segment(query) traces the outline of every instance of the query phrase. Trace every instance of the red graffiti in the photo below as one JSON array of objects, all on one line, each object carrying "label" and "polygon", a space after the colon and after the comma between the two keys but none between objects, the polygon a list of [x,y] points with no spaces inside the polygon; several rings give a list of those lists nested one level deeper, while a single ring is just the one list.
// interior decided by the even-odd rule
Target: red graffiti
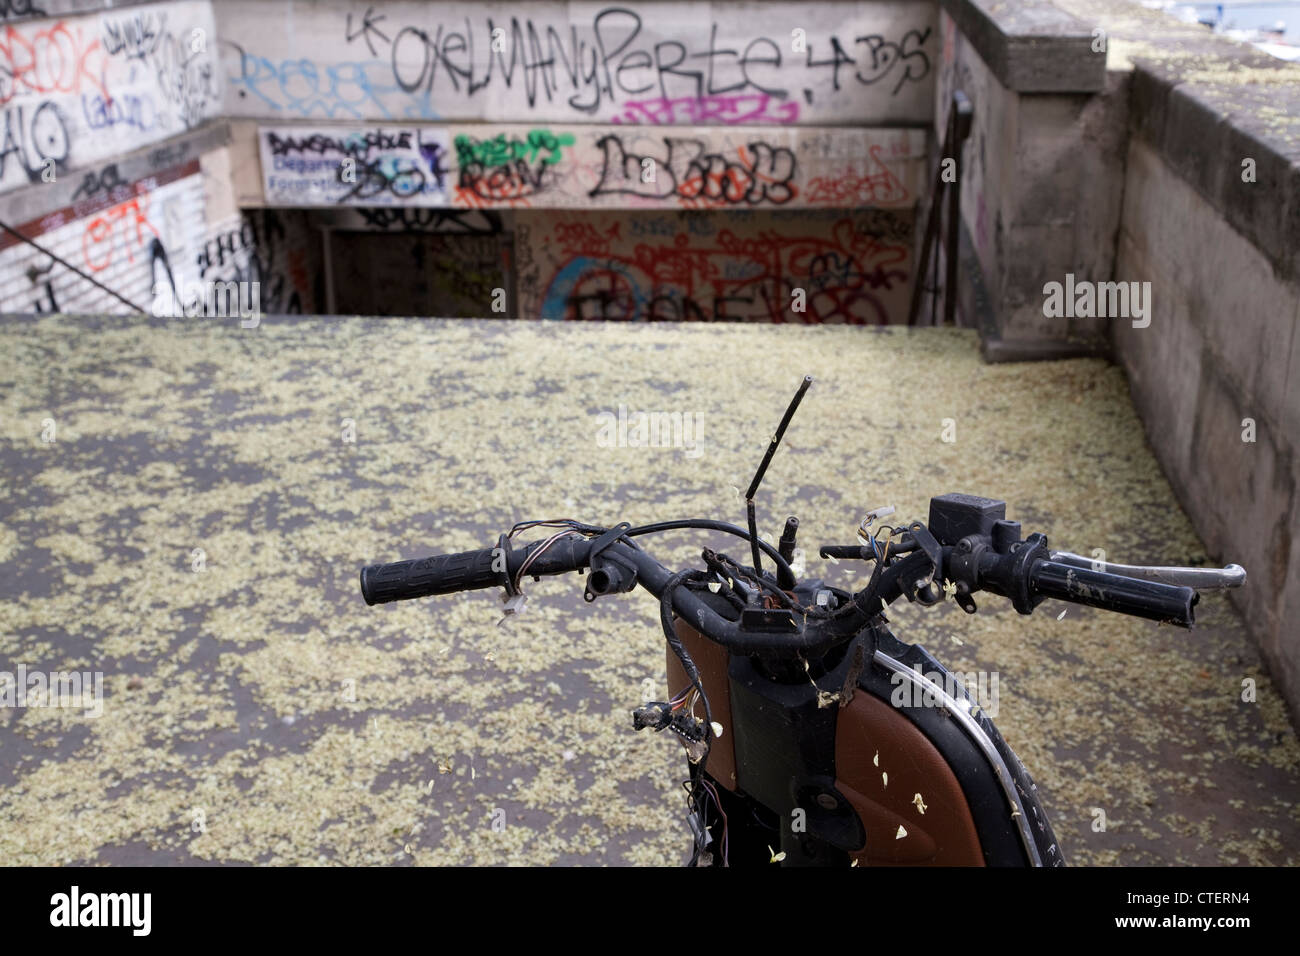
[{"label": "red graffiti", "polygon": [[[646,154],[628,151],[620,134],[606,134],[596,142],[602,153],[602,165],[596,186],[589,192],[590,196],[620,195],[659,199],[677,198],[687,209],[768,203],[779,206],[789,202],[798,194],[794,181],[797,170],[796,155],[791,149],[757,140],[736,148],[734,159],[720,152],[708,152],[708,143],[698,138],[663,136],[663,151]],[[650,169],[655,175],[645,176]]]},{"label": "red graffiti", "polygon": [[776,150],[763,143],[754,143],[748,148],[742,146],[735,149],[740,162],[732,162],[716,154],[707,155],[691,164],[677,188],[680,204],[685,208],[713,208],[731,206],[741,202],[767,201],[780,205],[788,202],[798,195],[798,189],[793,182],[795,167],[794,153],[781,147]]},{"label": "red graffiti", "polygon": [[870,156],[876,168],[876,172],[857,173],[850,169],[842,177],[815,177],[808,182],[805,199],[810,205],[821,204],[840,206],[861,206],[900,203],[908,199],[908,190],[883,162],[880,157],[882,146],[876,145],[869,148]]},{"label": "red graffiti", "polygon": [[793,124],[799,121],[799,104],[792,100],[780,100],[765,93],[733,95],[668,98],[663,97],[625,103],[622,113],[611,117],[611,123],[658,125],[735,125],[758,124]]},{"label": "red graffiti", "polygon": [[884,324],[890,319],[880,295],[899,288],[909,278],[909,247],[856,228],[851,218],[836,220],[828,237],[795,236],[764,230],[753,237],[742,237],[728,229],[700,242],[683,233],[637,244],[629,254],[615,227],[603,231],[586,222],[558,225],[553,229],[559,264],[544,287],[539,310],[543,318],[614,320],[690,320]]},{"label": "red graffiti", "polygon": [[4,105],[20,94],[94,93],[109,101],[106,73],[106,59],[98,36],[87,35],[80,27],[71,28],[62,20],[52,26],[26,36],[13,26],[7,26],[0,36],[0,105]]},{"label": "red graffiti", "polygon": [[107,209],[88,223],[82,236],[82,248],[85,264],[92,272],[99,272],[111,265],[119,246],[125,250],[129,262],[134,263],[136,248],[145,248],[150,238],[145,230],[155,238],[161,237],[149,220],[147,213],[148,197],[142,195]]}]

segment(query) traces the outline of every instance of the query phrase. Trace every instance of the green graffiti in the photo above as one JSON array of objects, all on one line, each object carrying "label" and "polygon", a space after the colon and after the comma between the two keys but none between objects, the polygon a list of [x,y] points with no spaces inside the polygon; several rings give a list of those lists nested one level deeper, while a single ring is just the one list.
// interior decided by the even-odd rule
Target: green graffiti
[{"label": "green graffiti", "polygon": [[555,133],[548,129],[535,129],[528,132],[525,138],[512,137],[508,139],[504,133],[488,139],[478,140],[462,134],[455,137],[454,144],[460,165],[479,164],[486,166],[503,166],[522,159],[530,164],[540,161],[544,165],[555,165],[561,161],[563,147],[574,145],[575,140],[572,133]]}]

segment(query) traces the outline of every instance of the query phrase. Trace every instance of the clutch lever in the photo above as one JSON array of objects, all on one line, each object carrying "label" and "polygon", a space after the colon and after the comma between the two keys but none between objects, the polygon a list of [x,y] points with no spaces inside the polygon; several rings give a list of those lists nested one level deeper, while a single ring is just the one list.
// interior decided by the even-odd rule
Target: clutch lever
[{"label": "clutch lever", "polygon": [[1217,590],[1241,587],[1246,582],[1246,570],[1240,565],[1230,564],[1222,568],[1202,568],[1167,566],[1142,566],[1118,564],[1093,559],[1069,552],[1051,552],[1050,559],[1054,562],[1092,570],[1178,586],[1185,586],[1197,590]]}]

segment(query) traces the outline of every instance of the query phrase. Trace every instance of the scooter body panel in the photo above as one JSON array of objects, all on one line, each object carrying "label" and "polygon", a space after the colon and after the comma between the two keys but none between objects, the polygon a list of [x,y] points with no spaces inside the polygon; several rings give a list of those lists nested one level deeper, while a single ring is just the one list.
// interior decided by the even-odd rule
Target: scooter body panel
[{"label": "scooter body panel", "polygon": [[[900,643],[883,627],[856,640],[838,664],[806,683],[771,681],[748,658],[735,658],[678,619],[675,629],[699,670],[715,721],[725,730],[713,743],[705,772],[731,795],[733,830],[760,820],[770,824],[762,839],[779,842],[791,863],[818,864],[855,861],[860,865],[1060,865],[1064,862],[1028,774],[989,720],[963,692],[951,697],[948,672],[921,647]],[[676,696],[689,682],[672,650],[667,653],[670,695]],[[739,815],[734,807],[749,805],[753,811]]]}]

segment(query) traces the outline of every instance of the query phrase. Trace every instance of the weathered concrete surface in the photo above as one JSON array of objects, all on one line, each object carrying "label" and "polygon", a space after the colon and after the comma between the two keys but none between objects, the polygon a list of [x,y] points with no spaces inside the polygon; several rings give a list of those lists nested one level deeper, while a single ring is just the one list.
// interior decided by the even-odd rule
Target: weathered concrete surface
[{"label": "weathered concrete surface", "polygon": [[1033,0],[1019,0],[1013,3],[984,0],[941,0],[941,7],[956,23],[960,31],[989,66],[1002,86],[1017,93],[1072,93],[1100,91],[1104,86],[1105,60],[1097,57],[1093,49],[1093,24],[1071,14],[1063,4]]},{"label": "weathered concrete surface", "polygon": [[95,12],[101,10],[117,9],[148,4],[153,0],[7,0],[5,23],[16,23],[28,20]]},{"label": "weathered concrete surface", "polygon": [[[1106,90],[1086,96],[1032,95],[1016,89],[1003,69],[985,61],[997,47],[975,27],[965,36],[942,14],[943,54],[935,126],[942,130],[951,89],[963,88],[975,103],[975,126],[964,160],[962,210],[971,251],[982,273],[964,289],[963,309],[982,318],[984,352],[993,361],[1108,350],[1131,374],[1133,393],[1157,454],[1213,555],[1245,555],[1256,569],[1250,587],[1236,596],[1296,716],[1300,714],[1299,550],[1300,424],[1300,364],[1296,362],[1300,303],[1300,68],[1124,0],[1056,0],[1056,7],[1105,37]],[[1135,329],[1127,316],[1077,320],[1045,316],[1045,286],[1068,275],[1094,283],[1118,280],[1149,284],[1155,317],[1147,329]],[[970,3],[945,3],[960,24],[971,21]],[[1242,443],[1247,418],[1256,423],[1256,441]]]},{"label": "weathered concrete surface", "polygon": [[1130,151],[1119,278],[1153,282],[1155,311],[1150,327],[1136,330],[1130,323],[1115,323],[1115,353],[1129,373],[1134,396],[1158,458],[1213,555],[1233,554],[1254,573],[1249,587],[1233,597],[1242,607],[1272,671],[1296,711],[1300,695],[1300,593],[1296,589],[1300,472],[1300,364],[1295,360],[1300,324],[1300,287],[1278,275],[1264,252],[1224,221],[1215,207],[1171,170],[1162,155],[1138,140]]},{"label": "weathered concrete surface", "polygon": [[[936,3],[907,0],[787,2],[783,0],[729,0],[682,3],[651,0],[619,4],[558,0],[514,4],[498,2],[434,3],[388,0],[364,7],[338,0],[223,0],[216,10],[229,86],[225,115],[282,123],[287,120],[580,123],[669,123],[677,125],[753,125],[757,122],[858,125],[918,125],[928,121],[937,51]],[[755,121],[753,111],[772,117]]]},{"label": "weathered concrete surface", "polygon": [[0,192],[51,182],[51,176],[62,176],[193,129],[218,115],[223,103],[222,81],[211,2],[204,0],[177,1],[62,18],[23,19],[4,26],[4,43],[0,45],[0,75],[5,78],[0,94],[0,141],[5,145],[0,161]]},{"label": "weathered concrete surface", "polygon": [[[0,707],[0,857],[11,863],[677,863],[687,856],[679,787],[686,763],[674,741],[633,733],[627,716],[646,679],[665,679],[656,603],[637,596],[582,605],[575,577],[530,585],[527,613],[499,630],[500,604],[491,592],[368,609],[357,594],[356,569],[368,562],[483,546],[517,520],[568,515],[606,522],[710,513],[740,520],[744,487],[794,386],[807,371],[818,377],[771,468],[760,499],[760,528],[774,535],[787,512],[800,513],[805,548],[850,537],[865,508],[889,502],[904,516],[923,516],[931,494],[957,490],[1005,497],[1011,514],[1061,547],[1140,562],[1206,564],[1206,555],[1146,445],[1120,369],[1095,360],[994,367],[980,362],[973,333],[934,330],[355,320],[145,324],[114,318],[99,322],[5,319],[0,335],[0,668],[102,670],[104,714]],[[951,607],[894,606],[894,628],[961,670],[1000,673],[999,726],[1038,780],[1067,857],[1075,863],[1297,863],[1300,748],[1240,620],[1222,597],[1207,597],[1191,633],[1054,603],[1023,619],[990,596],[972,618]],[[601,448],[596,414],[618,408],[702,414],[696,457],[685,449]],[[656,543],[668,565],[688,565],[711,536],[677,534]],[[810,571],[853,586],[862,576],[811,558]],[[1242,702],[1245,679],[1258,681],[1258,701]],[[506,811],[505,832],[490,827],[494,808]],[[943,442],[944,418],[954,419],[956,442]]]},{"label": "weathered concrete surface", "polygon": [[[1112,276],[1122,194],[1124,152],[1127,139],[1127,87],[1124,78],[1103,72],[1105,55],[1088,52],[1104,81],[1097,93],[1027,93],[1008,86],[995,67],[984,59],[984,47],[962,32],[946,12],[940,15],[944,47],[935,112],[935,132],[942,139],[954,90],[962,90],[972,101],[975,121],[962,158],[962,212],[981,271],[995,325],[984,334],[984,352],[990,360],[1106,351],[1106,322],[1093,317],[1051,318],[1044,315],[1042,289],[1046,282],[1063,280],[1067,273],[1103,282]],[[963,311],[975,314],[971,283],[963,283]]]}]

